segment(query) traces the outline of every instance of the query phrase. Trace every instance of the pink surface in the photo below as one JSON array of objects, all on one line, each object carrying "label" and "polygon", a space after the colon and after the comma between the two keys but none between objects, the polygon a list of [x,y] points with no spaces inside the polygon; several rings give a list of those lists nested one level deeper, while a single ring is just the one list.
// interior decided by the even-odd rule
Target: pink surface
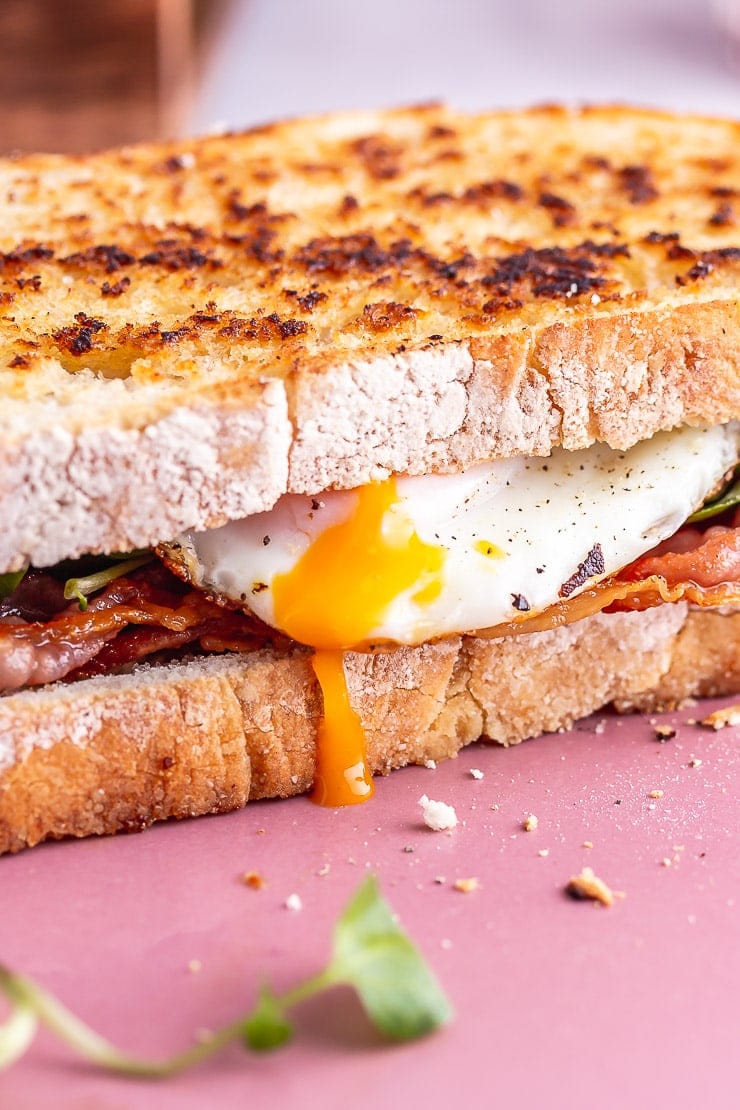
[{"label": "pink surface", "polygon": [[[456,1023],[425,1041],[399,1048],[379,1043],[350,995],[341,991],[303,1008],[296,1042],[270,1057],[249,1057],[237,1047],[197,1071],[160,1085],[105,1078],[80,1065],[44,1034],[21,1064],[0,1076],[0,1106],[20,1110],[50,1106],[64,1110],[268,1106],[284,1108],[471,1107],[683,1107],[736,1105],[740,1024],[740,860],[736,801],[740,784],[740,730],[706,731],[681,722],[675,740],[659,745],[648,719],[608,719],[603,731],[590,724],[510,750],[477,746],[436,770],[408,769],[380,782],[372,804],[343,811],[322,811],[303,799],[253,805],[240,814],[156,828],[142,835],[48,846],[1,861],[3,905],[0,921],[0,960],[39,979],[123,1048],[157,1056],[186,1046],[198,1028],[218,1026],[246,1008],[264,976],[280,990],[315,970],[326,960],[331,922],[367,870],[376,872],[388,897],[438,973],[457,1009]],[[571,901],[561,892],[568,878],[587,864],[627,897],[610,909]],[[417,799],[422,793],[455,804],[461,823],[453,833],[434,833],[421,826]],[[249,868],[260,871],[269,884],[261,892],[248,889],[239,878]],[[481,889],[465,895],[452,889],[455,878],[477,877]],[[523,832],[522,819],[530,812],[539,818],[537,831]],[[292,913],[283,903],[295,891],[304,909]],[[683,722],[707,706],[660,719]]]}]

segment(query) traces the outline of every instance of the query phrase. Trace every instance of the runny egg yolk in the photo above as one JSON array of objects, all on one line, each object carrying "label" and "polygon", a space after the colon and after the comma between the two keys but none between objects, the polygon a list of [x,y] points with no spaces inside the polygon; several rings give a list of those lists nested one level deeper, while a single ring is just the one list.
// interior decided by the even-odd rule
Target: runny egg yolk
[{"label": "runny egg yolk", "polygon": [[365,734],[359,717],[350,704],[343,664],[342,650],[320,649],[313,654],[312,665],[322,691],[325,711],[318,727],[316,768],[311,798],[320,805],[338,806],[362,802],[370,798],[375,790],[367,763]]},{"label": "runny egg yolk", "polygon": [[350,649],[365,646],[390,604],[401,594],[415,586],[414,600],[421,605],[431,603],[439,595],[442,585],[441,572],[445,556],[444,548],[420,540],[398,496],[394,478],[362,487],[355,492],[355,508],[348,518],[329,527],[319,534],[289,572],[274,576],[272,588],[276,624],[296,640],[319,649]]},{"label": "runny egg yolk", "polygon": [[276,623],[295,639],[314,647],[313,667],[322,690],[325,711],[319,728],[317,764],[313,800],[329,806],[351,804],[366,800],[374,791],[366,759],[365,736],[358,716],[350,705],[344,671],[343,650],[365,645],[395,597],[414,588],[413,601],[420,606],[434,602],[441,589],[445,550],[440,546],[427,543],[418,536],[398,496],[394,478],[362,487],[356,492],[354,509],[348,518],[326,529],[315,539],[289,572],[275,576],[272,586]]}]

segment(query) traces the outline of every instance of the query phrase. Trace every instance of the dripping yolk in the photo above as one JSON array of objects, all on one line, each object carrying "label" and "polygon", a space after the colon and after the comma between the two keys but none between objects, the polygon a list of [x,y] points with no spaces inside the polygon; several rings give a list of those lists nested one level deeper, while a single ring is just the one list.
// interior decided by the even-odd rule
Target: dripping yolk
[{"label": "dripping yolk", "polygon": [[312,800],[331,806],[351,804],[368,799],[374,790],[367,762],[365,736],[359,717],[350,705],[344,669],[344,649],[363,646],[382,621],[390,604],[401,594],[413,589],[412,599],[419,607],[433,602],[441,591],[445,550],[420,539],[399,500],[394,479],[362,487],[356,492],[354,509],[348,518],[326,529],[312,543],[290,571],[273,579],[273,600],[276,624],[293,638],[315,648],[312,665],[322,690],[324,710],[318,733],[317,763]]},{"label": "dripping yolk", "polygon": [[312,665],[322,691],[324,703],[324,714],[318,729],[317,758],[312,800],[325,806],[341,806],[365,801],[374,794],[374,786],[367,763],[365,735],[359,716],[350,705],[343,663],[344,654],[341,650],[319,649],[313,656]]},{"label": "dripping yolk", "polygon": [[434,601],[442,589],[441,573],[446,552],[439,546],[426,543],[417,534],[397,495],[395,479],[363,486],[355,494],[355,509],[348,518],[328,528],[317,537],[288,573],[275,576],[273,584],[274,623],[296,640],[316,648],[349,649],[365,645],[393,601],[407,590],[414,588],[413,601],[422,606]]}]

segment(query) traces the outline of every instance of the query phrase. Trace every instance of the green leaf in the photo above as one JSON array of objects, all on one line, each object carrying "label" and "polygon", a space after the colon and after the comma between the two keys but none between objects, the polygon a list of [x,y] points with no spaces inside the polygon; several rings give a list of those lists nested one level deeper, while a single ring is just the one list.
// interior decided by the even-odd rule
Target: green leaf
[{"label": "green leaf", "polygon": [[285,1044],[292,1038],[293,1028],[287,1019],[282,1004],[268,986],[264,986],[261,990],[254,1010],[245,1021],[243,1026],[244,1038],[248,1047],[256,1051],[270,1051]]},{"label": "green leaf", "polygon": [[336,982],[345,982],[354,987],[370,1019],[388,1037],[395,1040],[407,1040],[427,1034],[450,1020],[453,1015],[452,1007],[435,977],[419,952],[395,919],[390,907],[381,894],[376,879],[370,876],[363,884],[344,911],[335,928],[333,958],[326,974]]},{"label": "green leaf", "polygon": [[705,504],[688,518],[688,523],[697,523],[721,514],[734,507],[740,505],[740,471],[736,471],[734,477],[717,498]]},{"label": "green leaf", "polygon": [[163,1061],[149,1060],[127,1055],[93,1030],[38,984],[0,965],[0,994],[4,994],[13,1006],[10,1017],[0,1028],[0,1070],[17,1060],[30,1045],[39,1022],[86,1060],[110,1072],[151,1079],[164,1079],[194,1067],[239,1038],[254,1051],[272,1050],[290,1041],[294,1029],[285,1015],[290,1008],[342,982],[354,987],[372,1021],[389,1039],[406,1040],[426,1034],[451,1018],[452,1010],[438,983],[413,944],[399,926],[372,877],[364,883],[341,915],[335,930],[333,958],[327,968],[278,997],[268,986],[262,987],[255,1007],[204,1040]]},{"label": "green leaf", "polygon": [[19,571],[0,574],[0,600],[4,599],[12,594],[25,576],[27,567]]}]

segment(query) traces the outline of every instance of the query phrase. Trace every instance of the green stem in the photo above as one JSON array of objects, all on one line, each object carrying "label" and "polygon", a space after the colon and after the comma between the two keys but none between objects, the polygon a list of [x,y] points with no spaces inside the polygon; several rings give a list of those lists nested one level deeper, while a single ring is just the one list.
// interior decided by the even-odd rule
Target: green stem
[{"label": "green stem", "polygon": [[92,1029],[52,996],[29,980],[0,967],[0,986],[9,998],[26,1011],[30,1010],[55,1035],[89,1061],[118,1073],[147,1078],[164,1078],[178,1073],[201,1062],[241,1035],[243,1019],[238,1019],[206,1040],[162,1062],[143,1060],[122,1052]]},{"label": "green stem", "polygon": [[335,975],[331,963],[327,968],[284,994],[276,997],[276,1001],[285,1012],[311,997],[337,984],[341,980]]},{"label": "green stem", "polygon": [[38,1028],[38,1020],[32,1008],[27,1004],[18,1002],[14,1007],[8,1019],[0,1028],[1,1039],[0,1050],[0,1068],[8,1067],[23,1055],[32,1042]]},{"label": "green stem", "polygon": [[[197,1065],[216,1053],[233,1041],[242,1038],[246,1017],[242,1016],[199,1043],[163,1061],[144,1060],[122,1052],[82,1021],[55,998],[31,981],[0,966],[0,987],[17,1006],[11,1020],[18,1027],[12,1026],[11,1031],[17,1033],[8,1063],[20,1056],[30,1043],[37,1019],[61,1040],[89,1061],[116,1073],[145,1078],[167,1078]],[[334,984],[337,980],[329,968],[275,999],[282,1009],[287,1010]],[[28,1021],[29,1014],[34,1025],[29,1032]]]},{"label": "green stem", "polygon": [[127,574],[152,561],[153,557],[149,551],[117,563],[110,567],[86,576],[67,579],[64,586],[64,596],[67,601],[77,599],[83,611],[87,606],[87,595],[96,593],[114,580]]}]

